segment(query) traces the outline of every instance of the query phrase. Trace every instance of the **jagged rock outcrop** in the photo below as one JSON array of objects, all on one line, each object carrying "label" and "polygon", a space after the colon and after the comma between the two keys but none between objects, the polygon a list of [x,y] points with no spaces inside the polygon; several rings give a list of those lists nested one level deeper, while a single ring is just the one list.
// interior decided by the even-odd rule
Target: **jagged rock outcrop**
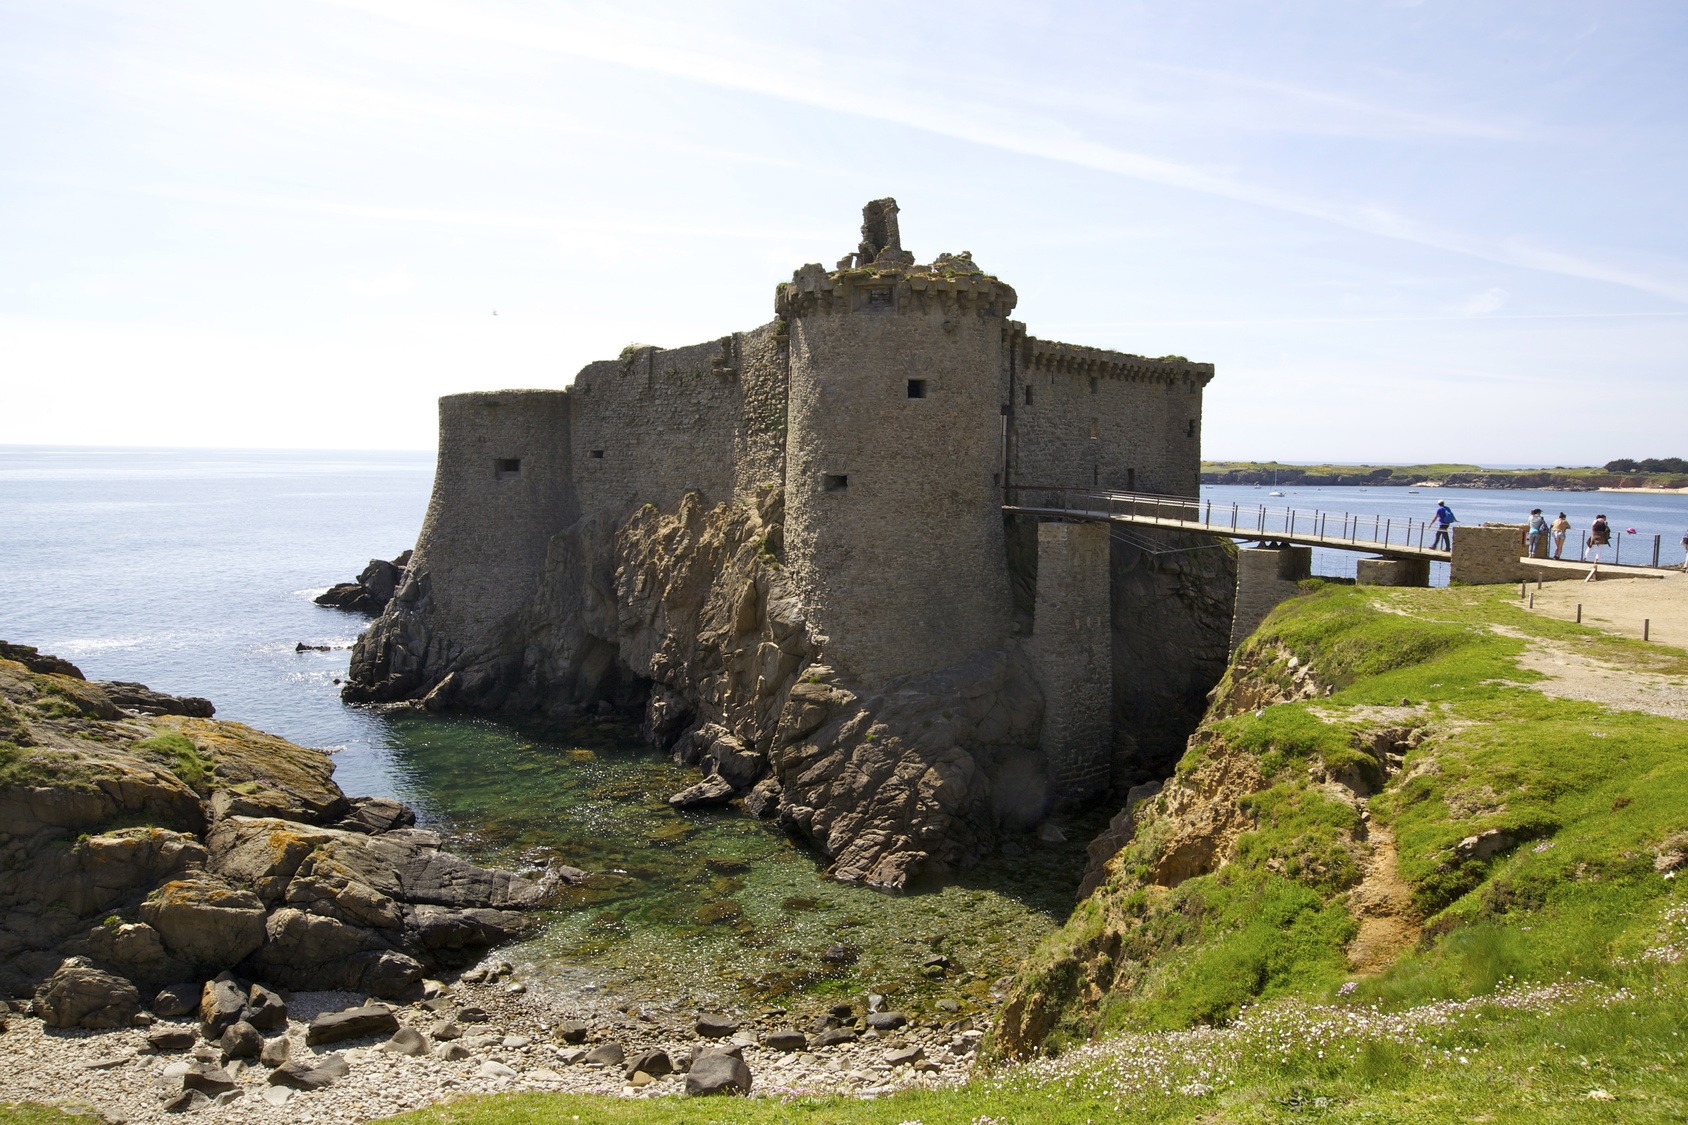
[{"label": "jagged rock outcrop", "polygon": [[600,517],[583,520],[553,538],[535,601],[504,630],[506,642],[474,655],[454,649],[431,626],[426,573],[414,573],[354,652],[349,700],[418,700],[423,707],[534,711],[565,718],[601,701],[629,710],[642,706],[645,735],[706,775],[679,803],[720,802],[754,793],[756,806],[817,846],[839,879],[899,889],[921,873],[942,874],[970,863],[996,827],[1033,828],[1049,811],[1046,772],[1036,749],[1043,702],[1025,657],[1016,649],[982,653],[956,666],[898,680],[870,692],[841,681],[814,640],[781,562],[782,492],[767,487],[753,504],[707,506],[692,492],[667,514],[647,505],[618,528]]},{"label": "jagged rock outcrop", "polygon": [[391,561],[372,559],[353,582],[336,584],[312,600],[318,605],[376,616],[382,613],[401,583],[413,553],[407,550]]},{"label": "jagged rock outcrop", "polygon": [[[74,667],[20,646],[0,646],[30,662],[0,657],[0,871],[0,992],[19,997],[36,991],[71,1026],[132,1017],[128,995],[233,969],[284,988],[344,988],[398,997],[429,969],[458,964],[526,928],[525,911],[541,903],[544,888],[530,881],[474,866],[441,850],[438,836],[408,827],[414,816],[393,801],[347,799],[333,782],[327,756],[244,726],[167,710],[120,709],[107,685],[84,681]],[[173,699],[139,688],[126,697]]]}]

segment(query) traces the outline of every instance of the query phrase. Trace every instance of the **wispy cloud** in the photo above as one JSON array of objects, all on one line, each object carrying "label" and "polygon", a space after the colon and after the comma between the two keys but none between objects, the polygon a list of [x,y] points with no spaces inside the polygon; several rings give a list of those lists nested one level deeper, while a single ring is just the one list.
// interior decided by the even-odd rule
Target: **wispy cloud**
[{"label": "wispy cloud", "polygon": [[661,38],[650,27],[572,12],[566,25],[527,21],[435,0],[327,0],[442,36],[467,38],[594,61],[916,129],[960,141],[1312,219],[1368,235],[1400,241],[1516,267],[1624,286],[1688,305],[1688,277],[1656,275],[1575,254],[1460,233],[1405,216],[1384,205],[1343,203],[1276,188],[1257,180],[1091,139],[1061,120],[1030,118],[1006,105],[983,105],[988,87],[967,83],[965,98],[922,88],[878,65],[867,73],[873,82],[825,80],[839,66],[782,43],[778,50],[752,46],[687,28],[685,44]]},{"label": "wispy cloud", "polygon": [[1506,303],[1510,295],[1507,290],[1497,287],[1492,287],[1468,298],[1459,304],[1458,312],[1466,316],[1476,317],[1487,316],[1496,312]]}]

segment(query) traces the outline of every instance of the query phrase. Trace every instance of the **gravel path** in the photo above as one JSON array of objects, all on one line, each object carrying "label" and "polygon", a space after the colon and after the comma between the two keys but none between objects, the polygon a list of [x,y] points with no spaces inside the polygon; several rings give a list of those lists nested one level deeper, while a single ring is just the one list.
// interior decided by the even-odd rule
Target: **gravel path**
[{"label": "gravel path", "polygon": [[[694,1046],[738,1043],[754,1077],[753,1096],[824,1093],[871,1097],[910,1086],[933,1087],[960,1083],[969,1075],[982,1028],[965,1019],[879,1032],[867,1029],[858,1042],[783,1052],[760,1044],[762,1035],[803,1025],[785,1013],[738,1014],[742,1028],[731,1040],[704,1040],[693,1028],[698,1012],[618,1010],[607,996],[601,1004],[563,999],[506,979],[449,985],[431,1001],[392,1007],[401,1024],[426,1034],[465,1007],[483,1009],[485,1021],[459,1022],[467,1057],[452,1062],[432,1055],[413,1057],[381,1050],[386,1035],[311,1048],[304,1041],[311,1017],[364,1003],[365,997],[336,992],[296,993],[288,997],[290,1057],[297,1060],[337,1053],[349,1064],[349,1073],[324,1090],[298,1091],[268,1084],[268,1067],[227,1063],[235,1073],[235,1090],[191,1113],[229,1122],[330,1123],[368,1120],[468,1094],[541,1090],[639,1097],[682,1095],[686,1076],[677,1072],[640,1087],[627,1082],[623,1067],[583,1062],[587,1050],[613,1041],[630,1061],[646,1050],[663,1049],[681,1066]],[[182,1090],[182,1063],[221,1064],[217,1045],[201,1042],[190,1050],[160,1053],[148,1045],[146,1028],[94,1031],[47,1028],[35,1017],[13,1012],[0,1039],[0,1100],[90,1106],[109,1122],[152,1122],[177,1118],[163,1104]],[[577,1020],[591,1029],[578,1046],[563,1042],[562,1025]],[[197,1026],[185,1019],[160,1021],[161,1025]]]}]

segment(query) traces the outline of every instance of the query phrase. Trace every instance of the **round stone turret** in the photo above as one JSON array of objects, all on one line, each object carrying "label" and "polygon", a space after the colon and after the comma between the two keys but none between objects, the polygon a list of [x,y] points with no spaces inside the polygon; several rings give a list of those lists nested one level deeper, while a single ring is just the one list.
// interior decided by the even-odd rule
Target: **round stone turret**
[{"label": "round stone turret", "polygon": [[920,266],[892,240],[895,203],[885,199],[871,204],[861,249],[844,269],[804,266],[779,291],[776,304],[790,335],[790,372],[786,475],[786,556],[818,632],[826,637],[825,661],[869,685],[908,673],[933,671],[1005,642],[1011,618],[1000,507],[1009,380],[1008,315],[1017,300],[1012,288],[980,270],[967,255],[946,255]]}]

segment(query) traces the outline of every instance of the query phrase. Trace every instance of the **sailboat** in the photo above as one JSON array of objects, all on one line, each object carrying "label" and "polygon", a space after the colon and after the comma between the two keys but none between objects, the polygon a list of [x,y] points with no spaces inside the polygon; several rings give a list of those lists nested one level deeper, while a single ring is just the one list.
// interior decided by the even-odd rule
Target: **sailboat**
[{"label": "sailboat", "polygon": [[1274,469],[1273,480],[1273,488],[1267,495],[1274,497],[1281,497],[1285,495],[1283,492],[1277,489],[1278,479],[1278,471]]}]

